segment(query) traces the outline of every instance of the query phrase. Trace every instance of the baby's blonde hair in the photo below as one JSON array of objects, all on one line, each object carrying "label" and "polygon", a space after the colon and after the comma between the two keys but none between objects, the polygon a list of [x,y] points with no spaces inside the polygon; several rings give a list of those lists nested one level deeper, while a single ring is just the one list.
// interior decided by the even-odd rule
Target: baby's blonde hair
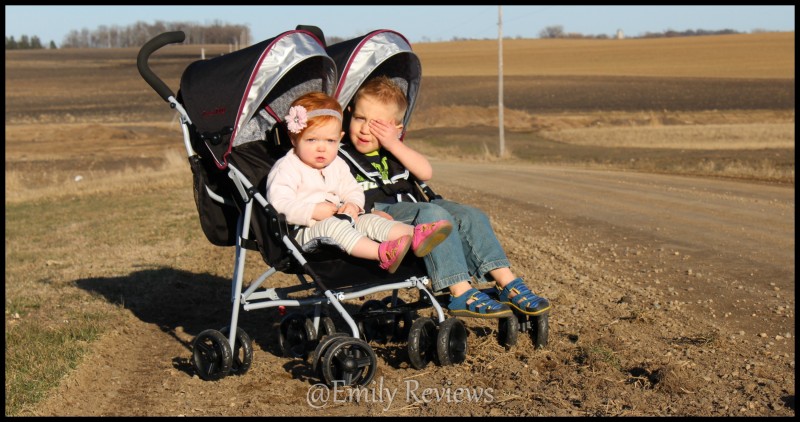
[{"label": "baby's blonde hair", "polygon": [[[296,99],[291,105],[293,107],[298,105],[303,106],[308,113],[315,110],[328,109],[333,110],[342,115],[342,108],[336,99],[322,92],[314,91],[316,92],[310,92]],[[326,123],[332,120],[340,120],[333,116],[329,115],[318,115],[308,119],[307,126],[298,133],[289,132],[289,136],[292,141],[299,139],[306,130]]]},{"label": "baby's blonde hair", "polygon": [[353,98],[355,102],[365,96],[371,97],[384,104],[394,104],[398,110],[398,114],[396,117],[396,123],[402,124],[403,120],[408,104],[405,93],[396,83],[386,76],[382,75],[370,79],[361,86]]}]

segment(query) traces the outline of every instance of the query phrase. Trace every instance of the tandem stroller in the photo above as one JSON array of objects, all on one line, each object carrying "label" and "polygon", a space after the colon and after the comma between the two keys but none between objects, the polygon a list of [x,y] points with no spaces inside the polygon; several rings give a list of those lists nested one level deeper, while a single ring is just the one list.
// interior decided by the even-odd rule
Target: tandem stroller
[{"label": "tandem stroller", "polygon": [[[359,37],[332,45],[326,49],[329,56],[334,60],[338,74],[335,96],[345,112],[344,129],[346,133],[350,117],[346,111],[351,104],[357,91],[365,82],[374,77],[387,76],[405,92],[408,104],[403,120],[403,131],[400,139],[404,138],[412,112],[417,102],[421,81],[421,62],[412,50],[409,42],[402,34],[391,30],[382,29],[373,31]],[[516,344],[519,332],[528,332],[536,348],[547,346],[549,313],[535,316],[529,316],[515,311],[515,316],[498,320],[498,341],[507,348]],[[390,195],[406,195],[406,185],[383,185],[380,176],[376,174],[370,163],[358,154],[348,154],[346,150],[340,148],[340,156],[350,163],[361,176],[375,183],[385,192]],[[421,197],[430,200],[442,197],[435,193],[431,187],[410,175],[412,189],[419,189],[421,195],[411,195],[412,198]],[[443,306],[449,302],[448,294],[434,296]],[[491,296],[497,297],[496,287],[480,289]]]},{"label": "tandem stroller", "polygon": [[[160,34],[146,43],[138,53],[137,66],[144,80],[178,113],[193,178],[194,196],[203,232],[212,244],[223,247],[236,246],[231,298],[233,304],[230,325],[220,330],[208,329],[198,334],[192,344],[192,365],[201,379],[218,380],[230,374],[241,375],[249,370],[253,356],[252,340],[238,325],[239,309],[247,311],[264,308],[299,309],[284,316],[280,323],[280,348],[287,357],[309,359],[313,373],[329,385],[367,385],[376,374],[377,358],[368,341],[392,339],[406,342],[410,364],[419,370],[434,360],[443,365],[463,362],[467,352],[467,331],[458,318],[446,318],[440,304],[426,287],[429,283],[421,260],[409,256],[394,274],[387,274],[371,262],[349,256],[336,247],[314,242],[300,246],[294,239],[293,230],[266,200],[262,192],[270,168],[291,146],[282,120],[292,100],[309,91],[323,91],[332,96],[336,87],[336,65],[325,49],[324,38],[319,28],[300,26],[273,38],[223,56],[191,63],[183,72],[177,97],[147,65],[152,53],[168,44],[184,42],[185,34],[179,31]],[[269,268],[245,288],[243,279],[246,250],[258,251]],[[298,276],[298,286],[261,288],[267,279],[279,272]],[[382,292],[392,292],[380,300],[367,300],[353,316],[345,308],[346,301]],[[398,296],[399,289],[418,289],[419,300],[406,304]],[[341,333],[327,311],[332,308],[345,324]],[[433,318],[418,316],[418,309],[433,308]]]}]

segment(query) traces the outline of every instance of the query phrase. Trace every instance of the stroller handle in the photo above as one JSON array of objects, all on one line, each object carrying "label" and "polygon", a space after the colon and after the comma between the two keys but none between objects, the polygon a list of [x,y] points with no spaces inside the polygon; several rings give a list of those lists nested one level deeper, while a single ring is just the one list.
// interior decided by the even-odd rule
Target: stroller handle
[{"label": "stroller handle", "polygon": [[143,78],[165,101],[169,102],[169,98],[174,96],[172,91],[150,68],[148,64],[148,60],[151,54],[157,50],[169,44],[176,43],[182,43],[185,39],[185,33],[182,31],[174,31],[172,32],[166,32],[156,36],[143,45],[138,54],[137,61],[137,66],[140,73]]}]

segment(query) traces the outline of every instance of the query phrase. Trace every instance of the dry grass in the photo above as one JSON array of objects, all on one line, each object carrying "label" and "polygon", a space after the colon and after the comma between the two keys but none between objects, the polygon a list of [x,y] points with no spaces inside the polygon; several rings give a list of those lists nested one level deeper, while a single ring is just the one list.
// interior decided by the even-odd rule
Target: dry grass
[{"label": "dry grass", "polygon": [[551,139],[575,145],[593,145],[611,148],[621,147],[632,148],[660,148],[690,150],[715,149],[720,150],[745,150],[771,148],[794,148],[795,130],[793,122],[779,124],[752,124],[669,126],[637,127],[602,127],[571,129],[565,129],[558,131],[543,131],[542,135]]},{"label": "dry grass", "polygon": [[65,170],[42,170],[37,176],[38,183],[31,183],[30,172],[5,170],[5,188],[6,204],[13,204],[42,199],[55,200],[77,196],[126,192],[153,191],[184,184],[187,177],[188,165],[185,157],[173,150],[166,150],[162,158],[163,162],[155,168],[133,164],[118,170],[90,170],[77,172]]}]

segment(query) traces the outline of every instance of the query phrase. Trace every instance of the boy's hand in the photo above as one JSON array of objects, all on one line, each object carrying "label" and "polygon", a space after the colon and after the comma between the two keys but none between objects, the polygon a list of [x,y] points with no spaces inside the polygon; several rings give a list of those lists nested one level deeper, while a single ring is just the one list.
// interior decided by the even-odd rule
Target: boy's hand
[{"label": "boy's hand", "polygon": [[314,208],[312,215],[313,220],[321,221],[334,215],[337,211],[337,205],[327,201],[323,202],[317,203]]},{"label": "boy's hand", "polygon": [[372,120],[368,121],[370,133],[372,133],[384,149],[390,150],[394,144],[400,143],[400,138],[402,127],[402,125],[395,126],[381,120]]},{"label": "boy's hand", "polygon": [[348,202],[338,208],[337,213],[342,214],[346,214],[352,217],[354,222],[356,221],[361,210],[358,206],[352,203]]}]

